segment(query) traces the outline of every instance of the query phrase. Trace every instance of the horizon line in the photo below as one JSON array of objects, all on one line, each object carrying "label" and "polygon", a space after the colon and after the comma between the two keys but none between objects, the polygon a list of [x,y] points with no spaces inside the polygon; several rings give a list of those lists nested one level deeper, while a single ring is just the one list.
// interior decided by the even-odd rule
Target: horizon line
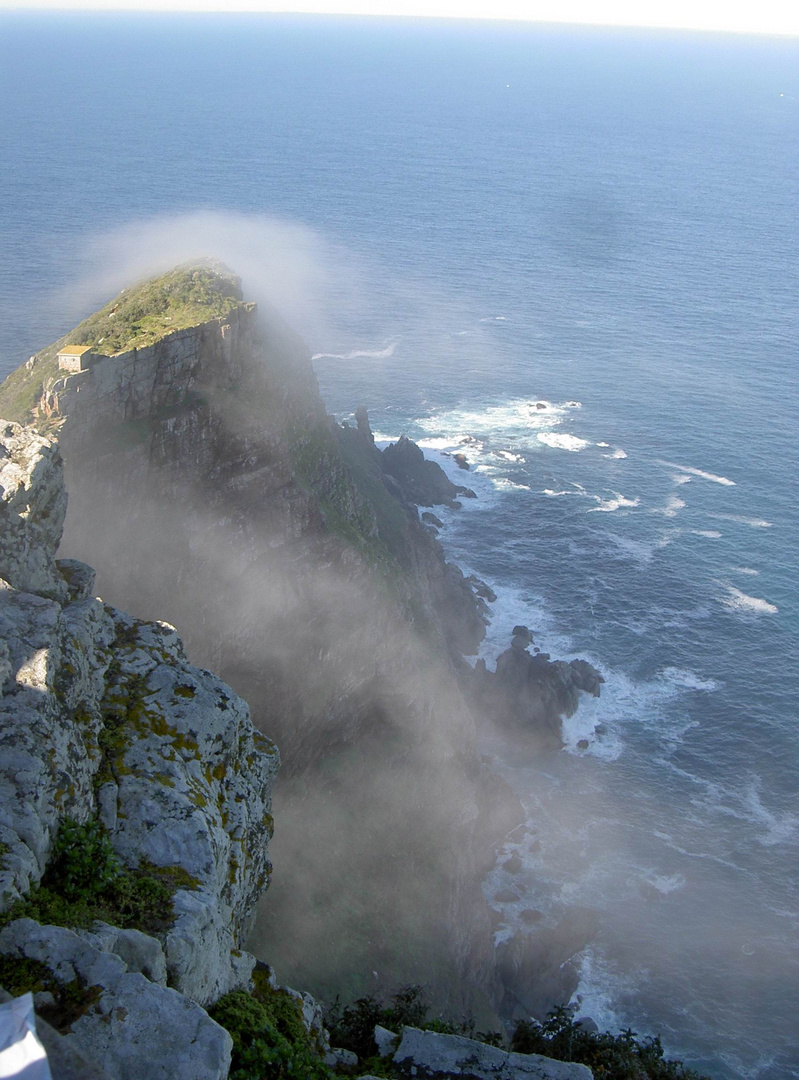
[{"label": "horizon line", "polygon": [[299,10],[287,8],[256,6],[259,0],[245,0],[235,7],[213,3],[192,5],[190,1],[181,5],[166,6],[155,0],[132,6],[122,3],[103,6],[64,4],[6,3],[0,0],[0,12],[35,16],[58,15],[205,15],[232,16],[248,15],[379,20],[473,23],[519,23],[528,26],[554,26],[590,29],[660,31],[683,33],[733,35],[737,37],[799,38],[799,19],[795,28],[736,26],[721,26],[698,22],[694,24],[613,20],[602,21],[557,15],[524,16],[516,12],[493,12],[489,14],[452,14],[439,11],[426,12],[416,11]]}]

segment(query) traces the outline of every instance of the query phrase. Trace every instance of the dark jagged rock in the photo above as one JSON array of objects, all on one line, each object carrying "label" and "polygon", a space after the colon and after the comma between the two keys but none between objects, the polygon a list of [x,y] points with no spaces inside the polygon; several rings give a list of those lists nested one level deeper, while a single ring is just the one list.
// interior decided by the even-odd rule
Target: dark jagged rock
[{"label": "dark jagged rock", "polygon": [[425,511],[421,515],[422,522],[433,526],[438,529],[444,528],[444,523],[435,515],[429,511]]},{"label": "dark jagged rock", "polygon": [[600,694],[600,687],[605,681],[604,677],[589,663],[582,659],[576,659],[569,662],[572,669],[572,679],[578,688],[598,698]]},{"label": "dark jagged rock", "polygon": [[570,961],[573,956],[586,946],[596,932],[597,915],[588,909],[574,907],[569,910],[556,926],[548,926],[542,917],[524,920],[537,925],[537,930],[522,936],[516,936],[498,947],[498,963],[506,992],[502,1010],[503,1016],[526,1019],[531,1016],[543,1021],[554,1006],[569,1001],[578,986],[578,973]]},{"label": "dark jagged rock", "polygon": [[464,454],[460,453],[456,453],[452,455],[453,459],[458,466],[460,468],[464,470],[469,471],[470,467],[469,463]]},{"label": "dark jagged rock", "polygon": [[382,453],[382,464],[384,471],[395,478],[401,486],[407,499],[419,506],[446,505],[450,507],[456,506],[456,496],[476,497],[474,492],[451,482],[440,465],[425,458],[422,449],[403,434],[398,441],[389,445]]},{"label": "dark jagged rock", "polygon": [[490,603],[497,601],[497,594],[483,581],[474,575],[470,575],[466,580],[470,583],[476,595]]},{"label": "dark jagged rock", "polygon": [[558,746],[562,745],[561,718],[573,715],[578,706],[580,690],[598,697],[603,676],[585,660],[576,660],[569,663],[559,660],[550,660],[549,654],[528,651],[534,637],[527,626],[518,625],[513,628],[511,646],[498,656],[494,674],[483,667],[475,667],[472,677],[477,707],[502,724],[535,734],[545,745]]}]

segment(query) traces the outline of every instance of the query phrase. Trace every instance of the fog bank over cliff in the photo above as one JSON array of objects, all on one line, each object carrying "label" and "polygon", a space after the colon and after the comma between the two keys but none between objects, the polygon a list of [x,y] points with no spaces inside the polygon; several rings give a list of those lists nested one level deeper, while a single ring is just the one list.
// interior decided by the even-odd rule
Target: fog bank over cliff
[{"label": "fog bank over cliff", "polygon": [[[78,551],[97,568],[99,594],[141,617],[167,618],[180,629],[192,660],[217,671],[249,702],[255,724],[280,745],[285,777],[276,795],[279,818],[275,881],[253,945],[280,973],[325,997],[388,989],[410,981],[427,983],[440,1006],[489,1016],[500,999],[490,924],[479,886],[494,845],[515,822],[518,809],[484,767],[476,750],[474,723],[454,677],[459,650],[475,651],[483,631],[477,601],[413,510],[388,491],[369,431],[343,430],[325,415],[306,347],[272,312],[261,318],[226,269],[189,267],[124,293],[61,341],[91,345],[98,357],[86,371],[67,375],[56,368],[55,346],[41,352],[6,384],[0,410],[33,408],[37,424],[58,433],[71,497],[61,554]],[[123,351],[103,358],[104,342]],[[205,305],[206,321],[196,322],[197,305]]]}]

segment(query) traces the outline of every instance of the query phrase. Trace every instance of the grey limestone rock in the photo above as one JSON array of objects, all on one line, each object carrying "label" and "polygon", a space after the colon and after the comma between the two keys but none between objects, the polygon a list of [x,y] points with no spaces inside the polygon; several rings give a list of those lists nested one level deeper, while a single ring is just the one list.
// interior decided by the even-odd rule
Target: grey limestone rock
[{"label": "grey limestone rock", "polygon": [[405,1027],[393,1060],[402,1069],[411,1075],[421,1077],[461,1077],[465,1080],[592,1080],[592,1071],[585,1065],[558,1061],[535,1054],[528,1055],[505,1052],[499,1048],[462,1037]]},{"label": "grey limestone rock", "polygon": [[[94,571],[76,560],[54,561],[66,505],[58,446],[29,429],[3,422],[0,426],[0,732],[4,752],[0,758],[0,912],[41,881],[59,824],[67,816],[82,822],[99,816],[119,857],[131,869],[146,863],[168,870],[175,884],[173,925],[157,940],[139,932],[100,924],[76,939],[93,956],[103,984],[125,974],[124,986],[171,987],[188,998],[172,1012],[194,1025],[193,1001],[204,1005],[232,989],[249,986],[255,960],[240,949],[249,932],[256,902],[268,883],[271,789],[280,761],[274,744],[254,730],[246,704],[214,674],[189,664],[175,629],[170,624],[139,621],[92,598]],[[57,952],[46,959],[59,967],[58,942],[65,940],[57,934],[47,944]],[[303,1002],[311,1024],[315,1019],[311,1005]]]},{"label": "grey limestone rock", "polygon": [[[36,1015],[36,1032],[47,1054],[48,1062],[53,1080],[114,1080],[109,1074],[90,1061],[64,1036],[38,1015]],[[12,1001],[12,996],[0,988],[0,1002]],[[38,1000],[42,995],[37,994],[34,998],[37,1010],[39,1006]]]},{"label": "grey limestone rock", "polygon": [[389,1057],[393,1055],[399,1042],[399,1038],[395,1033],[384,1027],[376,1025],[374,1031],[374,1038],[380,1057]]},{"label": "grey limestone rock", "polygon": [[0,934],[0,950],[6,955],[45,962],[59,982],[65,985],[76,980],[97,994],[73,1025],[65,1041],[118,1080],[202,1080],[224,1080],[229,1072],[232,1037],[209,1017],[202,1008],[174,990],[153,983],[140,973],[129,971],[120,956],[97,948],[91,941],[64,927],[42,926],[30,919],[20,919],[9,924]]},{"label": "grey limestone rock", "polygon": [[26,427],[7,421],[0,421],[0,575],[14,588],[61,600],[67,596],[66,584],[56,570],[54,556],[61,537],[66,510],[66,495],[63,485],[63,464],[57,444]]}]

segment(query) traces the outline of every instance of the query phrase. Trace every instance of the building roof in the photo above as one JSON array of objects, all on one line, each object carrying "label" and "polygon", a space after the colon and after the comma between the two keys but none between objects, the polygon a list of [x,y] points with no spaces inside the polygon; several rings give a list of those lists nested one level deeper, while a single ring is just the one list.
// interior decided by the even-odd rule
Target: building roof
[{"label": "building roof", "polygon": [[91,346],[67,345],[60,349],[57,355],[61,355],[80,356],[91,350]]}]

